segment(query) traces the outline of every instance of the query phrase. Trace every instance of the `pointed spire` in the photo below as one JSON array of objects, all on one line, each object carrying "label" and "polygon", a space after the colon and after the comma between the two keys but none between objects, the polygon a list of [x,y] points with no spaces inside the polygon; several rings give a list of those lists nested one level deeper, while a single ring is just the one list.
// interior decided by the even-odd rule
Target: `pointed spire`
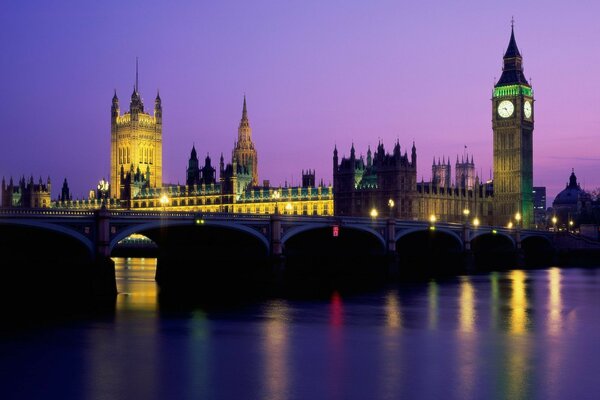
[{"label": "pointed spire", "polygon": [[511,35],[508,47],[504,56],[504,58],[521,57],[521,55],[518,49],[515,38],[514,33],[514,17],[511,21]]},{"label": "pointed spire", "polygon": [[243,122],[244,120],[247,121],[248,119],[247,113],[246,96],[244,92],[243,103],[243,107],[242,118]]},{"label": "pointed spire", "polygon": [[113,98],[112,97],[113,102],[118,101],[118,97],[116,91],[116,89],[114,89],[114,93]]}]

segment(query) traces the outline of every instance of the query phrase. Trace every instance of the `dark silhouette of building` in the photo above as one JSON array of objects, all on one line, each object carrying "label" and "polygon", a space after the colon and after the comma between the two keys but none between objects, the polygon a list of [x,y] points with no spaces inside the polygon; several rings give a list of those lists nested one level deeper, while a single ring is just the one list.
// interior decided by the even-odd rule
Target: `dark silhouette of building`
[{"label": "dark silhouette of building", "polygon": [[[334,214],[339,215],[346,215],[367,216],[373,210],[380,212],[387,210],[398,218],[412,219],[415,213],[413,208],[416,196],[416,148],[413,142],[410,158],[406,152],[402,156],[400,143],[396,142],[391,154],[385,152],[384,145],[380,141],[374,156],[368,148],[366,163],[362,156],[356,157],[354,145],[352,145],[349,158],[343,158],[339,162],[337,146],[334,150],[333,164],[334,196]],[[391,199],[394,203],[394,207],[390,207],[389,203]]]}]

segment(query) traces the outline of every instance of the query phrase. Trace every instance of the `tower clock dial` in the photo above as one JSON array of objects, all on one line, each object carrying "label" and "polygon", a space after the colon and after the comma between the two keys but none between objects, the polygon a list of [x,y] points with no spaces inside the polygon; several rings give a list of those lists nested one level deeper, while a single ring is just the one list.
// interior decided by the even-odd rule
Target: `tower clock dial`
[{"label": "tower clock dial", "polygon": [[505,101],[500,102],[497,109],[499,116],[503,118],[507,118],[511,116],[514,112],[514,106],[512,102],[508,100],[503,100]]},{"label": "tower clock dial", "polygon": [[530,118],[532,114],[532,109],[531,102],[529,101],[525,101],[524,106],[524,114],[526,118]]}]

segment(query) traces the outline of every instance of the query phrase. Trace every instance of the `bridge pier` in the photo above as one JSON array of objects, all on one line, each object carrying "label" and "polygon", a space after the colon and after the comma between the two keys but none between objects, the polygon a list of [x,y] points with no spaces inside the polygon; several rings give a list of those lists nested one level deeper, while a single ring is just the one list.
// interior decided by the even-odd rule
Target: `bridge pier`
[{"label": "bridge pier", "polygon": [[519,228],[517,227],[515,234],[516,256],[516,266],[520,268],[525,267],[526,265],[524,252],[522,248],[522,244],[520,232]]},{"label": "bridge pier", "polygon": [[465,272],[470,273],[475,272],[476,268],[475,263],[475,258],[473,252],[471,248],[471,236],[469,227],[468,223],[465,223],[463,230],[464,255],[464,262]]},{"label": "bridge pier", "polygon": [[271,215],[270,220],[270,255],[272,270],[273,273],[277,282],[282,282],[284,277],[285,263],[283,252],[281,222],[281,215],[277,212]]},{"label": "bridge pier", "polygon": [[104,206],[94,213],[95,223],[95,254],[92,263],[92,291],[94,295],[103,296],[115,296],[117,293],[115,273],[115,266],[114,262],[110,257],[110,214]]},{"label": "bridge pier", "polygon": [[393,217],[387,220],[386,227],[386,261],[388,268],[388,276],[395,279],[400,276],[399,261],[399,257],[396,246],[396,242],[395,238],[396,234],[396,221]]}]

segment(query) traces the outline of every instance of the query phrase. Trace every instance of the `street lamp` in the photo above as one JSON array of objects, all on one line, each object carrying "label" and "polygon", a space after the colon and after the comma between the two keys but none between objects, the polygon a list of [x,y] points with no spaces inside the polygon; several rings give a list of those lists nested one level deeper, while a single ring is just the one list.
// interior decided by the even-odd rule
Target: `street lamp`
[{"label": "street lamp", "polygon": [[275,190],[272,194],[272,199],[275,200],[275,214],[277,214],[279,213],[278,204],[278,200],[280,199],[281,195],[279,191],[277,190]]},{"label": "street lamp", "polygon": [[511,221],[510,220],[507,226],[508,229],[512,229],[513,227],[513,222]]},{"label": "street lamp", "polygon": [[389,209],[389,213],[390,219],[393,215],[393,208],[395,205],[395,203],[393,199],[389,199],[388,203]]},{"label": "street lamp", "polygon": [[516,222],[518,228],[522,217],[520,213],[518,211],[515,215],[515,218]]},{"label": "street lamp", "polygon": [[378,212],[374,207],[370,212],[370,216],[373,218],[377,218],[378,214]]},{"label": "street lamp", "polygon": [[569,230],[572,231],[573,229],[574,222],[573,220],[569,220]]},{"label": "street lamp", "polygon": [[553,229],[555,233],[556,231],[557,222],[558,220],[556,216],[555,216],[552,217]]},{"label": "street lamp", "polygon": [[478,227],[480,223],[479,219],[476,216],[473,221],[473,225],[476,227]]},{"label": "street lamp", "polygon": [[168,203],[169,203],[169,199],[167,195],[165,194],[163,194],[160,198],[160,204],[162,205],[163,209],[164,212],[165,210],[165,209]]}]

